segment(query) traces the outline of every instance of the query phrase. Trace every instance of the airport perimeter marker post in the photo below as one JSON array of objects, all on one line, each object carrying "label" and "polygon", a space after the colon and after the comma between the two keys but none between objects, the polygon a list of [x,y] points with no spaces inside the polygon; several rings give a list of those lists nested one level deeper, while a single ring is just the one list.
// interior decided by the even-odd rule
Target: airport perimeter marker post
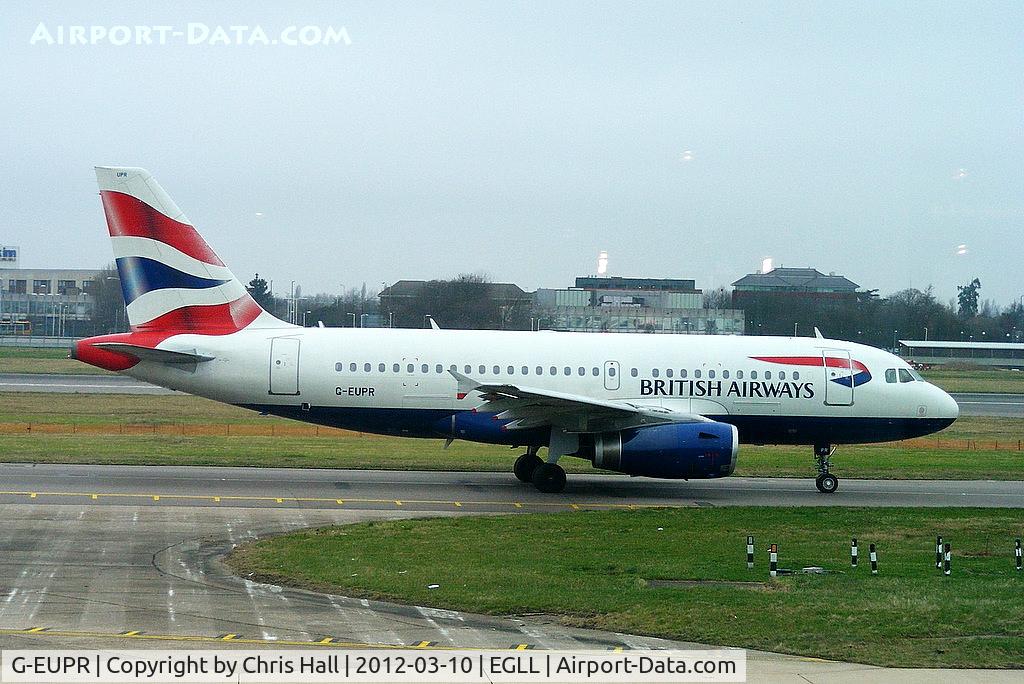
[{"label": "airport perimeter marker post", "polygon": [[[747,569],[752,569],[754,566],[754,536],[748,535],[746,539]],[[1018,560],[1019,558],[1020,545],[1018,539]]]},{"label": "airport perimeter marker post", "polygon": [[1015,546],[1016,570],[1021,572],[1022,568],[1022,541],[1020,537],[1015,540]]},{"label": "airport perimeter marker post", "polygon": [[853,537],[851,544],[851,567],[856,568],[858,561],[858,548],[857,539]]},{"label": "airport perimeter marker post", "polygon": [[943,572],[945,576],[951,576],[951,548],[950,543],[946,542],[943,547],[944,551],[944,561]]},{"label": "airport perimeter marker post", "polygon": [[770,576],[774,578],[777,576],[777,560],[778,556],[777,549],[777,544],[771,544],[769,548],[770,562]]},{"label": "airport perimeter marker post", "polygon": [[935,553],[935,566],[938,570],[942,568],[942,559],[943,545],[941,536],[937,536],[936,540]]},{"label": "airport perimeter marker post", "polygon": [[869,546],[869,556],[871,567],[871,575],[878,575],[877,564],[877,559],[876,546],[873,542]]}]

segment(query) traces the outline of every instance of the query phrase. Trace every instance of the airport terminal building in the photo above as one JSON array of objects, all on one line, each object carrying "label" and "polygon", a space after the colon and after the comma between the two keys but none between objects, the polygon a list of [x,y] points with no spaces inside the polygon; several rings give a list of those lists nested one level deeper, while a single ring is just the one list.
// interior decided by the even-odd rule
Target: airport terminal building
[{"label": "airport terminal building", "polygon": [[566,331],[605,332],[630,332],[740,335],[744,333],[744,315],[740,309],[703,309],[703,294],[692,279],[666,279],[611,277],[578,277],[573,287],[558,289],[538,289],[534,296],[534,312],[538,328]]},{"label": "airport terminal building", "polygon": [[95,301],[91,294],[94,278],[100,273],[100,269],[29,269],[0,267],[0,335],[71,337],[85,335],[93,316]]}]

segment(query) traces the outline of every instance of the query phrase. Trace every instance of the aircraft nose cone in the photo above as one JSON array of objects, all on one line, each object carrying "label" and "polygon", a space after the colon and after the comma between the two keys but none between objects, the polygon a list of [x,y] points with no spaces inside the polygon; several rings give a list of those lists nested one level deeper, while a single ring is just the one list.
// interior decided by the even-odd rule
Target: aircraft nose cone
[{"label": "aircraft nose cone", "polygon": [[948,419],[952,422],[958,418],[960,414],[960,408],[955,399],[943,390],[936,388],[940,396],[937,402],[936,413],[937,417]]}]

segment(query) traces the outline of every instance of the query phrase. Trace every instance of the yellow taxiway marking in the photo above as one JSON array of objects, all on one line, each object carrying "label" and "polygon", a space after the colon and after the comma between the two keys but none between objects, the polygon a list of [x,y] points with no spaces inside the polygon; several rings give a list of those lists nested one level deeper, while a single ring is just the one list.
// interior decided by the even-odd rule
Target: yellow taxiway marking
[{"label": "yellow taxiway marking", "polygon": [[[502,650],[488,647],[449,647],[436,645],[430,641],[421,641],[414,645],[338,641],[331,637],[311,641],[276,639],[246,638],[233,633],[219,636],[196,635],[154,634],[145,633],[139,630],[123,632],[77,631],[36,627],[28,629],[0,629],[0,635],[24,635],[29,634],[42,637],[105,639],[205,643],[220,643],[226,641],[247,645],[290,646],[306,647],[313,646],[323,646],[353,649],[375,649],[388,650],[412,648],[443,651],[450,650]],[[531,646],[524,644],[513,647],[518,651]]]},{"label": "yellow taxiway marking", "polygon": [[368,498],[339,499],[320,497],[291,497],[244,495],[221,495],[167,494],[128,492],[69,492],[65,491],[43,492],[17,491],[0,491],[0,496],[24,496],[29,498],[52,497],[83,497],[95,501],[100,499],[131,500],[147,499],[156,502],[206,502],[219,503],[224,502],[271,503],[314,503],[338,505],[347,504],[389,505],[398,507],[417,506],[454,506],[459,508],[476,507],[498,507],[562,509],[568,507],[574,510],[590,509],[635,510],[650,508],[673,508],[694,507],[696,504],[640,503],[624,503],[545,501],[526,502],[501,500],[483,501],[461,501],[439,499],[395,500]]},{"label": "yellow taxiway marking", "polygon": [[519,644],[515,646],[514,650],[521,651],[528,650],[530,645],[526,644]]}]

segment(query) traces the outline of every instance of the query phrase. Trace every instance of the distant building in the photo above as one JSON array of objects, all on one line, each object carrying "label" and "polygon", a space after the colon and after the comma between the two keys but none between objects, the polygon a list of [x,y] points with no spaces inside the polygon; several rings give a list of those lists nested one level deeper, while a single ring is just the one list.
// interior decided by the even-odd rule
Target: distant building
[{"label": "distant building", "polygon": [[0,268],[0,335],[23,335],[78,336],[92,318],[95,303],[90,292],[94,278],[101,272],[97,269],[36,269]]},{"label": "distant building", "polygon": [[[422,280],[400,280],[381,291],[378,295],[382,311],[391,311],[398,310],[403,303],[411,300],[418,295],[427,282]],[[526,292],[516,285],[509,283],[487,283],[488,291],[492,299],[496,300],[500,306],[529,306],[533,301],[532,295]]]},{"label": "distant building", "polygon": [[581,277],[576,279],[574,287],[561,289],[538,289],[534,295],[536,327],[564,331],[678,333],[689,334],[742,334],[744,329],[744,312],[734,309],[703,309],[702,304],[702,290],[695,288],[695,280],[609,277]]},{"label": "distant building", "polygon": [[899,340],[899,355],[909,363],[919,366],[930,366],[960,364],[1006,368],[1024,368],[1024,343],[1001,342],[943,341]]},{"label": "distant building", "polygon": [[833,273],[826,275],[813,268],[787,268],[779,267],[765,273],[755,273],[746,275],[732,284],[734,305],[741,306],[747,301],[769,295],[822,299],[856,299],[859,286],[844,276]]}]

